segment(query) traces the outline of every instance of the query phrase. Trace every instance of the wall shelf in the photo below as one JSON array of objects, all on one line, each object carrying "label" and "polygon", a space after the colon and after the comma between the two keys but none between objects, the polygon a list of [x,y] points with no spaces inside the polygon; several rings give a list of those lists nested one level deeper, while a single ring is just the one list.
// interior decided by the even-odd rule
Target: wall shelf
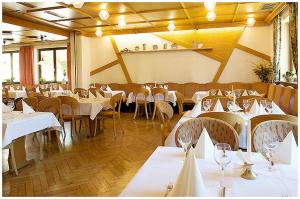
[{"label": "wall shelf", "polygon": [[142,50],[138,51],[122,52],[118,52],[121,54],[124,54],[139,53],[156,52],[163,52],[178,51],[182,51],[197,50],[211,50],[214,48],[210,47],[205,47],[201,48],[194,48],[178,49],[167,49],[163,50],[165,49],[155,50],[144,50],[146,51]]}]

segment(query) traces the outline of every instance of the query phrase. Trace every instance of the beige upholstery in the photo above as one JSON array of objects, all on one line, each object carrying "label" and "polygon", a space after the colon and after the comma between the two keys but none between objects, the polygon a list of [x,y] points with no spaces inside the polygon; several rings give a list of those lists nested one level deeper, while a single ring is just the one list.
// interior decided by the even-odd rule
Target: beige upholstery
[{"label": "beige upholstery", "polygon": [[136,87],[133,92],[133,94],[135,97],[135,108],[134,119],[135,119],[138,112],[138,110],[140,107],[144,107],[146,116],[147,120],[148,118],[148,112],[147,105],[150,103],[146,101],[148,100],[146,99],[149,94],[149,91],[146,89],[142,87]]},{"label": "beige upholstery", "polygon": [[151,93],[154,99],[154,112],[153,110],[152,120],[154,119],[156,112],[156,102],[158,102],[158,96],[163,96],[163,99],[159,99],[159,101],[165,101],[166,98],[168,93],[168,90],[163,88],[159,88],[155,87],[157,88],[152,88],[151,91]]},{"label": "beige upholstery", "polygon": [[283,85],[279,84],[280,85],[276,85],[275,88],[275,92],[273,100],[277,105],[280,105],[280,100],[282,95]]},{"label": "beige upholstery", "polygon": [[212,118],[204,117],[200,117],[198,118],[190,119],[179,126],[176,132],[175,137],[175,141],[177,146],[180,147],[180,143],[178,141],[178,134],[182,131],[186,131],[192,134],[192,145],[196,145],[200,136],[202,132],[203,128],[206,128],[210,137],[214,143],[227,143],[231,146],[232,150],[237,150],[239,147],[239,139],[238,135],[236,131],[232,126],[225,122],[221,120]]},{"label": "beige upholstery", "polygon": [[165,140],[171,131],[170,119],[171,120],[173,116],[173,113],[174,115],[173,109],[169,103],[162,101],[158,101],[156,105],[157,105],[157,113],[156,113],[158,117],[161,124],[161,130],[162,145],[164,145]]}]

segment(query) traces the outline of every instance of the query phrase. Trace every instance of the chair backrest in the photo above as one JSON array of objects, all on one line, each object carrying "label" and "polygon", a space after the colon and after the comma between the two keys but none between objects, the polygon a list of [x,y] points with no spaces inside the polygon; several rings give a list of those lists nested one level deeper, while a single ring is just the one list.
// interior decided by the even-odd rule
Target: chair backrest
[{"label": "chair backrest", "polygon": [[235,95],[237,98],[241,97],[245,89],[235,89],[234,91]]},{"label": "chair backrest", "polygon": [[294,92],[293,104],[291,112],[292,114],[297,116],[298,114],[298,89],[295,89]]},{"label": "chair backrest", "polygon": [[243,108],[243,100],[249,100],[249,108],[248,108],[249,110],[252,106],[254,102],[254,100],[257,100],[258,103],[260,103],[260,100],[267,100],[265,101],[269,102],[273,101],[268,99],[269,98],[265,98],[260,96],[241,96],[241,97],[236,99],[236,103],[242,108]]},{"label": "chair backrest", "polygon": [[145,104],[147,101],[147,99],[146,99],[149,94],[149,91],[146,89],[142,87],[135,87],[133,91],[133,93],[135,97],[136,102],[141,101],[141,100],[144,101]]},{"label": "chair backrest", "polygon": [[157,96],[160,95],[164,96],[163,97],[163,99],[161,100],[165,101],[166,96],[168,92],[168,90],[163,88],[155,87],[157,88],[152,88],[151,91],[152,96],[153,96],[155,102],[157,100]]},{"label": "chair backrest", "polygon": [[118,115],[120,116],[121,106],[123,97],[122,99],[122,93],[118,93],[111,97],[110,101],[110,105],[111,105],[113,111],[115,112],[115,108],[117,104]]},{"label": "chair backrest", "polygon": [[199,115],[198,117],[206,117],[218,119],[228,123],[229,124],[237,131],[238,135],[240,135],[243,130],[244,128],[245,130],[245,123],[243,118],[239,115],[234,113],[228,112],[207,112]]},{"label": "chair backrest", "polygon": [[179,111],[179,114],[182,115],[184,111],[183,109],[184,95],[181,93],[177,91],[175,93],[177,99],[177,103]]},{"label": "chair backrest", "polygon": [[261,115],[262,117],[258,116],[251,119],[252,139],[252,150],[254,151],[261,152],[265,149],[264,148],[263,144],[266,143],[271,142],[274,138],[275,137],[279,137],[282,141],[290,131],[293,131],[296,143],[298,143],[298,124],[296,119],[297,118],[289,115],[272,115],[269,117],[265,117],[270,115]]},{"label": "chair backrest", "polygon": [[78,93],[79,97],[83,98],[87,96],[88,95],[88,91],[86,89],[82,88],[75,88],[74,90],[74,94]]},{"label": "chair backrest", "polygon": [[[92,93],[95,97],[97,96],[96,93],[97,92],[101,93],[100,92],[100,88],[92,88],[92,87],[87,90]],[[102,92],[103,92],[103,91],[102,90]],[[89,97],[90,97],[90,96],[89,95]]]},{"label": "chair backrest", "polygon": [[211,99],[211,106],[210,110],[213,110],[214,107],[218,99],[219,99],[224,110],[228,109],[227,108],[227,102],[233,100],[228,97],[224,96],[219,96],[215,95],[217,96],[207,96],[203,98],[201,104],[202,102],[202,108],[203,106],[203,102],[208,99]]},{"label": "chair backrest", "polygon": [[2,98],[8,100],[9,99],[9,95],[8,90],[7,88],[3,88],[2,91]]},{"label": "chair backrest", "polygon": [[71,108],[72,114],[74,117],[74,110],[77,109],[78,105],[79,107],[79,103],[75,98],[68,96],[58,96],[57,98],[60,100],[62,108],[64,106],[69,106],[67,107]]},{"label": "chair backrest", "polygon": [[278,85],[276,85],[275,88],[275,92],[273,100],[278,106],[280,105],[280,101],[282,93],[283,88],[284,86],[280,84]]},{"label": "chair backrest", "polygon": [[178,147],[182,146],[180,145],[178,141],[178,137],[180,132],[185,131],[190,133],[192,137],[192,145],[196,145],[201,134],[203,129],[206,128],[207,131],[209,135],[213,142],[214,143],[227,143],[231,146],[232,150],[237,150],[239,147],[239,139],[238,135],[236,131],[232,126],[225,122],[221,120],[212,118],[204,117],[198,117],[200,118],[195,118],[188,120],[179,126],[175,134],[175,142]]},{"label": "chair backrest", "polygon": [[283,87],[282,92],[282,97],[280,101],[280,104],[279,104],[282,110],[286,113],[290,113],[290,104],[291,104],[290,102],[292,94],[292,92],[294,89],[293,87],[289,86],[285,87]]},{"label": "chair backrest", "polygon": [[157,103],[156,101],[157,110],[157,114],[162,116],[161,120],[162,119],[164,120],[160,121],[164,124],[169,123],[173,116],[174,112],[172,106],[167,102],[162,101],[158,101]]},{"label": "chair backrest", "polygon": [[269,100],[273,100],[275,92],[275,88],[276,84],[273,83],[269,85],[267,97]]},{"label": "chair backrest", "polygon": [[18,111],[22,111],[23,109],[22,102],[22,100],[27,104],[31,107],[36,111],[37,111],[38,105],[38,98],[34,97],[27,97],[29,98],[24,98],[21,100],[18,100],[16,104],[16,110]]},{"label": "chair backrest", "polygon": [[50,97],[40,101],[38,105],[38,111],[41,112],[52,112],[58,119],[61,118],[62,118],[61,109],[61,104],[60,99],[56,98],[54,98]]}]

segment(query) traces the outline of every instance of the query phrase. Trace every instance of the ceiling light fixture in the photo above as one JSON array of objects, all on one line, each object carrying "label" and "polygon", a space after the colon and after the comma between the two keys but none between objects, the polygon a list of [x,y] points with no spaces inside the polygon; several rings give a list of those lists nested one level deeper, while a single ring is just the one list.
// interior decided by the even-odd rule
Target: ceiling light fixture
[{"label": "ceiling light fixture", "polygon": [[247,25],[249,26],[253,26],[254,25],[256,21],[253,17],[249,17],[247,20]]},{"label": "ceiling light fixture", "polygon": [[168,25],[168,30],[170,31],[174,31],[176,27],[174,24],[174,22],[170,21]]},{"label": "ceiling light fixture", "polygon": [[110,16],[107,10],[105,9],[101,9],[101,12],[100,10],[99,15],[100,19],[105,20],[107,20],[109,17]]},{"label": "ceiling light fixture", "polygon": [[118,26],[121,30],[126,24],[126,20],[125,22],[124,16],[120,16],[119,19],[118,24]]},{"label": "ceiling light fixture", "polygon": [[[41,59],[38,63],[38,65],[43,66],[45,63],[45,61],[44,61],[42,53],[41,54]],[[47,36],[45,35],[40,35],[41,44],[41,48],[43,48],[43,46],[44,38]]]},{"label": "ceiling light fixture", "polygon": [[97,37],[101,37],[103,34],[102,30],[101,29],[97,29],[96,31],[96,35]]},{"label": "ceiling light fixture", "polygon": [[216,14],[212,11],[211,11],[207,13],[206,17],[208,21],[214,21],[216,18]]},{"label": "ceiling light fixture", "polygon": [[77,2],[73,2],[72,5],[76,8],[81,8],[84,4],[84,2],[78,1]]},{"label": "ceiling light fixture", "polygon": [[210,11],[214,10],[216,3],[214,0],[205,0],[204,5],[207,10]]}]

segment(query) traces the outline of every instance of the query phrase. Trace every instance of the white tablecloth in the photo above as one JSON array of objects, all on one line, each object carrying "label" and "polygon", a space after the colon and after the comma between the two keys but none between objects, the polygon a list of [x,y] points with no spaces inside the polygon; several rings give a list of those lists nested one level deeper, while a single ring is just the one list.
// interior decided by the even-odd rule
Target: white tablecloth
[{"label": "white tablecloth", "polygon": [[[98,113],[102,111],[104,108],[104,110],[109,108],[111,107],[109,103],[110,102],[110,98],[97,99],[81,98],[79,101],[79,106],[74,112],[75,115],[90,115],[90,119],[93,120],[94,120]],[[62,108],[62,114],[69,115],[72,113],[70,107],[63,105]]]},{"label": "white tablecloth", "polygon": [[119,93],[122,93],[122,97],[124,102],[126,99],[126,95],[125,91],[117,90],[113,90],[115,91],[103,91],[105,96],[103,97],[108,98],[110,98],[115,95]]},{"label": "white tablecloth", "polygon": [[[177,100],[175,92],[177,91],[168,91],[168,94],[166,98],[166,101],[170,101],[169,102],[173,103],[173,106],[176,106],[176,102]],[[133,92],[129,93],[126,104],[127,104],[127,106],[131,103],[135,102],[135,95],[134,97]],[[150,94],[149,94],[146,99],[148,103],[149,102],[154,102],[154,97]],[[159,100],[163,100],[163,96],[161,95],[155,95],[158,97],[155,99]]]},{"label": "white tablecloth", "polygon": [[71,91],[69,90],[52,90],[50,91],[49,92],[51,97],[66,96],[70,96]]},{"label": "white tablecloth", "polygon": [[[275,164],[275,171],[271,172],[267,171],[267,162],[259,153],[252,153],[252,161],[254,164],[253,169],[257,174],[256,180],[246,180],[240,177],[241,172],[242,172],[239,165],[240,161],[236,156],[234,151],[232,161],[225,170],[225,176],[226,196],[252,197],[255,196],[281,196],[284,194],[288,194],[288,196],[297,196],[298,178],[298,172],[297,165],[293,166],[281,164]],[[175,183],[177,177],[183,165],[184,154],[182,148],[170,147],[158,147],[133,178],[119,196],[126,197],[163,197],[166,192],[168,183]],[[217,197],[220,177],[220,169],[214,160],[197,159],[199,168],[202,175],[208,196]]]},{"label": "white tablecloth", "polygon": [[53,113],[47,112],[37,112],[28,114],[24,114],[20,112],[14,111],[15,112],[5,113],[1,113],[3,114],[2,123],[2,148],[6,147],[8,145],[14,140],[18,138],[29,134],[35,132],[45,129],[50,128],[55,128],[55,130],[61,130],[61,126],[57,119],[56,118]]},{"label": "white tablecloth", "polygon": [[13,91],[8,91],[9,97],[10,98],[15,98],[13,99],[22,98],[26,98],[27,96],[27,94],[25,90],[15,90]]},{"label": "white tablecloth", "polygon": [[196,102],[200,101],[205,97],[209,95],[209,92],[207,91],[198,91],[194,93],[192,97],[193,102],[198,103]]}]

